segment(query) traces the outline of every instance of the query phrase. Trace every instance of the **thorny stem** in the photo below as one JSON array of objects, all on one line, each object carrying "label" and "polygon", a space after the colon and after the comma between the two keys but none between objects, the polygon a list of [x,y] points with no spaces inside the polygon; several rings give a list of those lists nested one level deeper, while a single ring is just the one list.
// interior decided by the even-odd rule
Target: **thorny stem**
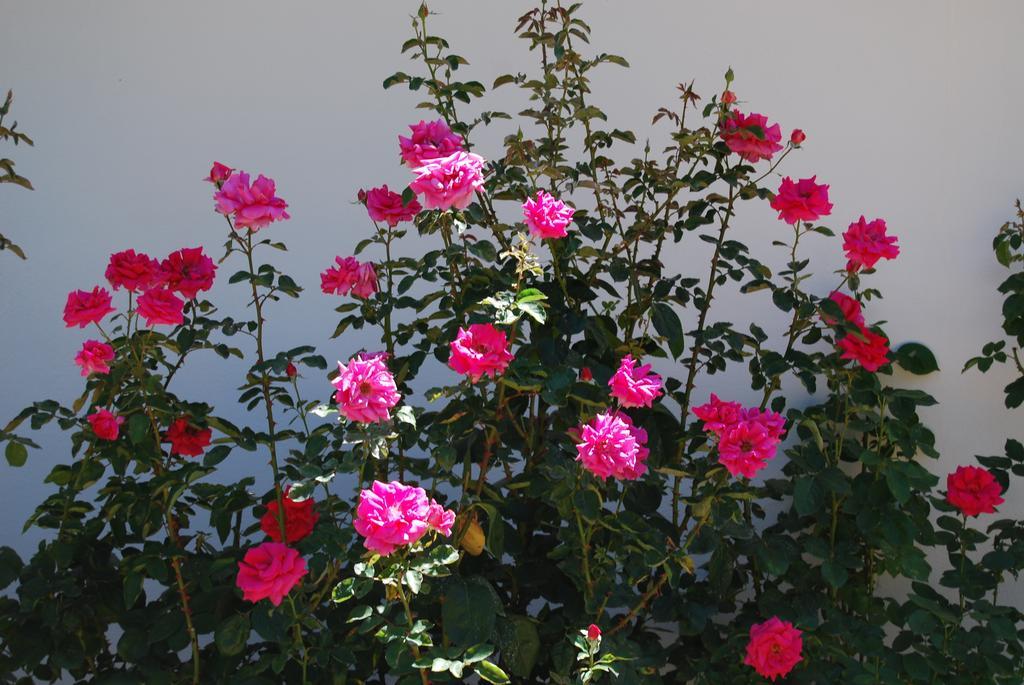
[{"label": "thorny stem", "polygon": [[[413,628],[414,621],[409,601],[404,592],[401,582],[397,582],[396,587],[397,595],[402,605],[408,624],[409,630]],[[419,671],[421,679],[423,685],[429,685],[429,681],[426,669],[421,668]],[[415,659],[418,661],[421,655],[418,646],[410,644],[411,651]]]}]

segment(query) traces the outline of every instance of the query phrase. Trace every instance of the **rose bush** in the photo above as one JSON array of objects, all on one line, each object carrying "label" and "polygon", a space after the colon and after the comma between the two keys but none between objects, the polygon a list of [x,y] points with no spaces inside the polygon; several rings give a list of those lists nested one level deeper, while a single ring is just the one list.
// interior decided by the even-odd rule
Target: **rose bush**
[{"label": "rose bush", "polygon": [[[919,411],[936,400],[892,383],[895,366],[919,375],[937,370],[933,355],[920,343],[893,346],[870,314],[879,294],[867,281],[902,249],[883,221],[831,203],[827,184],[777,171],[808,136],[748,110],[728,71],[723,86],[701,97],[691,82],[653,118],[665,146],[635,154],[636,134],[610,125],[589,92],[594,69],[628,63],[614,54],[584,52],[591,36],[579,8],[542,5],[521,17],[516,31],[540,63],[529,72],[497,76],[493,87],[513,86],[527,103],[502,150],[479,147],[476,132],[511,117],[474,106],[487,88],[459,78],[464,59],[428,29],[429,10],[421,6],[404,47],[420,66],[384,80],[423,94],[431,115],[395,141],[403,165],[356,195],[367,211],[369,235],[320,274],[322,295],[340,299],[333,339],[284,350],[267,349],[271,312],[318,274],[292,278],[264,259],[282,244],[291,209],[272,179],[215,163],[210,171],[214,209],[226,219],[225,255],[215,264],[203,247],[186,247],[161,260],[128,249],[113,253],[105,274],[113,293],[99,284],[68,295],[66,326],[91,329],[76,360],[87,386],[70,407],[49,399],[29,406],[0,431],[9,464],[22,465],[35,443],[20,430],[53,424],[70,433],[71,454],[46,477],[56,488],[27,522],[50,533],[29,561],[0,548],[0,670],[8,681],[306,683],[544,682],[549,683],[1012,683],[1024,673],[1020,612],[999,602],[999,585],[1024,569],[1018,522],[989,521],[1024,462],[1021,445],[950,475],[945,494],[923,462],[938,455]],[[238,399],[255,417],[239,425],[205,402],[178,396],[172,381],[194,353],[250,359]],[[774,306],[788,322],[780,337],[714,309],[725,290]],[[820,220],[834,215],[849,223],[842,242],[830,243],[840,270],[813,291],[805,241],[836,237]],[[778,253],[756,256],[742,240],[741,210],[757,202],[778,213],[778,222],[753,229],[773,234]],[[244,319],[224,315],[205,297],[224,268],[249,297]],[[268,473],[230,484],[215,478],[219,464],[249,452],[267,461]],[[699,273],[681,272],[665,257],[674,245],[708,244],[710,258]],[[730,368],[746,370],[752,393],[724,397],[713,377]],[[352,349],[339,339],[349,328],[379,329],[379,349]],[[945,549],[950,563],[932,569],[928,553]],[[878,587],[882,578],[903,580],[907,593]],[[411,229],[426,248],[403,249]]]}]

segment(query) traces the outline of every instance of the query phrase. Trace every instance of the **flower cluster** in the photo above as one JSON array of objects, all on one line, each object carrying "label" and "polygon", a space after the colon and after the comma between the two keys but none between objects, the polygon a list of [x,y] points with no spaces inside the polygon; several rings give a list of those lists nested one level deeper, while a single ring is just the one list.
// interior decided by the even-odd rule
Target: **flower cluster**
[{"label": "flower cluster", "polygon": [[414,545],[430,531],[435,531],[445,536],[449,536],[455,520],[455,514],[427,496],[422,488],[405,485],[397,481],[386,483],[375,481],[370,488],[360,492],[354,524],[355,530],[365,538],[364,544],[366,548],[383,556],[389,555],[399,548]]},{"label": "flower cluster", "polygon": [[705,430],[716,435],[719,462],[734,476],[754,477],[775,456],[778,445],[785,433],[785,419],[778,413],[758,408],[743,408],[738,402],[723,402],[715,394],[711,394],[709,402],[693,408],[692,413],[704,423]]}]

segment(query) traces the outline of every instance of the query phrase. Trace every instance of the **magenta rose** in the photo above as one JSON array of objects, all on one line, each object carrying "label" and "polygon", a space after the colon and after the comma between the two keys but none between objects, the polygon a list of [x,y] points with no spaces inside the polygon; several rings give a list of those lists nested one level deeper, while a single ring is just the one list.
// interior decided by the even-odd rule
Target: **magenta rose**
[{"label": "magenta rose", "polygon": [[351,288],[351,292],[353,296],[365,299],[369,298],[379,290],[378,280],[374,265],[371,263],[368,262],[359,264],[355,272],[355,280]]},{"label": "magenta rose", "polygon": [[469,205],[475,194],[483,185],[483,158],[475,154],[459,151],[447,157],[431,160],[416,168],[417,177],[410,185],[414,192],[423,196],[425,207],[446,210],[451,208],[464,209]]},{"label": "magenta rose", "polygon": [[78,325],[81,329],[91,323],[99,323],[106,315],[115,311],[111,304],[111,296],[108,291],[96,285],[92,291],[76,290],[69,293],[62,318],[68,328]]},{"label": "magenta rose", "polygon": [[529,227],[531,234],[543,239],[548,238],[556,239],[565,237],[575,211],[574,208],[542,190],[537,193],[536,199],[528,198],[522,205],[525,223]]},{"label": "magenta rose", "polygon": [[606,479],[610,477],[621,480],[634,480],[642,476],[647,470],[645,462],[650,452],[646,446],[647,434],[643,429],[636,427],[628,416],[620,410],[598,414],[588,423],[580,427],[579,434],[580,441],[577,445],[577,461],[581,462],[583,467],[599,478]]},{"label": "magenta rose", "polygon": [[765,622],[751,626],[744,664],[751,666],[762,677],[769,678],[774,682],[777,678],[786,676],[802,659],[802,632],[791,624],[775,616]]},{"label": "magenta rose", "polygon": [[195,299],[199,291],[207,291],[212,287],[217,267],[211,258],[203,254],[202,246],[194,248],[184,248],[170,254],[161,264],[161,270],[166,287],[180,294],[187,299]]},{"label": "magenta rose", "polygon": [[858,221],[851,224],[843,234],[844,242],[843,246],[848,260],[847,269],[852,272],[857,270],[871,268],[881,259],[895,259],[900,253],[896,236],[886,235],[887,228],[884,219],[876,219],[868,223],[862,215]]},{"label": "magenta rose", "polygon": [[272,542],[265,542],[248,550],[239,565],[239,571],[236,581],[237,586],[243,591],[243,598],[248,601],[257,602],[265,598],[269,599],[274,606],[280,605],[283,599],[307,572],[306,564],[298,552],[282,543]]},{"label": "magenta rose", "polygon": [[254,233],[273,222],[291,218],[286,210],[288,206],[284,200],[276,196],[276,187],[274,181],[261,175],[250,185],[250,176],[245,172],[238,172],[230,176],[215,194],[216,211],[234,219],[234,228],[239,229],[248,229]]},{"label": "magenta rose", "polygon": [[219,188],[230,176],[234,170],[230,167],[215,161],[212,166],[208,177],[202,180],[215,184]]},{"label": "magenta rose", "polygon": [[371,219],[376,222],[386,222],[389,226],[394,227],[400,222],[411,221],[416,215],[422,211],[422,205],[413,197],[407,205],[403,203],[401,194],[391,191],[386,184],[380,187],[371,189],[364,194],[366,208]]},{"label": "magenta rose", "polygon": [[165,325],[179,325],[184,321],[183,312],[184,302],[169,290],[162,288],[155,288],[147,291],[138,298],[136,310],[139,316],[146,320],[146,326]]},{"label": "magenta rose", "polygon": [[741,403],[720,400],[716,394],[712,393],[708,403],[694,407],[691,411],[697,418],[703,422],[705,431],[712,432],[720,435],[737,423],[743,418],[743,409]]},{"label": "magenta rose", "polygon": [[336,390],[334,397],[340,414],[350,420],[362,423],[376,423],[390,420],[390,411],[401,399],[393,376],[388,369],[384,355],[365,356],[360,354],[350,360],[348,366],[339,362],[339,375],[331,382]]},{"label": "magenta rose", "polygon": [[110,369],[108,363],[114,359],[115,355],[113,348],[109,345],[95,340],[84,341],[82,348],[75,357],[75,363],[81,367],[81,376],[87,376],[93,373],[104,374],[109,373]]},{"label": "magenta rose", "polygon": [[106,278],[115,291],[122,287],[131,292],[135,292],[145,290],[160,284],[162,278],[160,263],[156,260],[142,253],[136,253],[132,248],[111,255],[105,274]]},{"label": "magenta rose", "polygon": [[[865,324],[861,304],[855,299],[842,293],[836,291],[831,294],[829,299],[838,306],[843,316],[845,321],[859,327],[863,328]],[[836,321],[832,320],[830,317],[822,316],[822,320],[829,325],[836,325]]]},{"label": "magenta rose", "polygon": [[762,421],[743,419],[724,430],[719,436],[718,449],[718,461],[734,476],[742,476],[752,478],[767,465],[767,462],[775,456],[779,440]]},{"label": "magenta rose", "polygon": [[510,350],[506,334],[489,323],[484,324],[472,324],[467,328],[460,327],[455,340],[450,343],[450,354],[448,364],[457,373],[467,376],[474,384],[485,376],[495,377],[504,372],[510,362],[514,358]]},{"label": "magenta rose", "polygon": [[833,206],[829,201],[827,184],[816,184],[816,177],[801,179],[796,183],[789,177],[785,177],[771,203],[771,207],[779,212],[779,218],[787,223],[794,224],[800,221],[810,222],[830,214]]},{"label": "magenta rose", "polygon": [[627,354],[621,361],[620,366],[609,382],[611,396],[617,399],[623,407],[651,407],[655,399],[662,394],[662,380],[660,375],[653,373],[649,364],[637,367],[637,361]]},{"label": "magenta rose", "polygon": [[889,349],[888,338],[871,331],[865,327],[861,327],[858,332],[849,333],[836,342],[836,346],[842,351],[841,358],[858,362],[867,371],[873,373],[883,366],[889,363],[888,355]]},{"label": "magenta rose", "polygon": [[464,149],[462,137],[452,132],[447,123],[441,119],[430,122],[421,121],[417,124],[408,126],[412,132],[410,137],[398,136],[402,159],[409,168],[415,169],[437,159],[447,157]]},{"label": "magenta rose", "polygon": [[386,483],[375,481],[370,489],[361,491],[356,511],[355,529],[364,539],[365,547],[386,557],[399,548],[415,544],[430,530],[435,530],[448,537],[456,515],[428,497],[422,488],[405,485],[397,481]]},{"label": "magenta rose", "polygon": [[98,438],[110,441],[117,440],[119,433],[119,428],[125,421],[124,417],[117,416],[105,408],[97,409],[93,414],[86,417],[94,433]]},{"label": "magenta rose", "polygon": [[755,113],[745,115],[738,110],[732,110],[723,120],[720,129],[720,135],[730,150],[749,162],[755,163],[763,159],[770,159],[777,152],[783,149],[781,143],[781,130],[778,124],[769,125],[766,115]]}]

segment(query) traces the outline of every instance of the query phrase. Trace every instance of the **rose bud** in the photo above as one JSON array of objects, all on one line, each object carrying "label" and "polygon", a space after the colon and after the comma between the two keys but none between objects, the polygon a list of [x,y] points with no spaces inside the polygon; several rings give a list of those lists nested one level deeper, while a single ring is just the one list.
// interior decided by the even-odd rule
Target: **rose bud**
[{"label": "rose bud", "polygon": [[795,147],[799,147],[806,139],[805,133],[800,129],[794,129],[791,134],[790,139],[791,144]]},{"label": "rose bud", "polygon": [[601,637],[602,633],[599,627],[595,624],[591,624],[587,630],[587,639],[592,642],[599,640]]},{"label": "rose bud", "polygon": [[286,368],[285,372],[288,378],[295,378],[297,375],[297,369],[293,363],[289,362]]},{"label": "rose bud", "polygon": [[589,382],[593,380],[593,376],[591,370],[587,367],[582,367],[580,371],[579,377],[581,381],[585,382]]},{"label": "rose bud", "polygon": [[723,92],[721,99],[722,103],[727,105],[735,103],[737,99],[736,95],[730,90],[727,90]]}]

